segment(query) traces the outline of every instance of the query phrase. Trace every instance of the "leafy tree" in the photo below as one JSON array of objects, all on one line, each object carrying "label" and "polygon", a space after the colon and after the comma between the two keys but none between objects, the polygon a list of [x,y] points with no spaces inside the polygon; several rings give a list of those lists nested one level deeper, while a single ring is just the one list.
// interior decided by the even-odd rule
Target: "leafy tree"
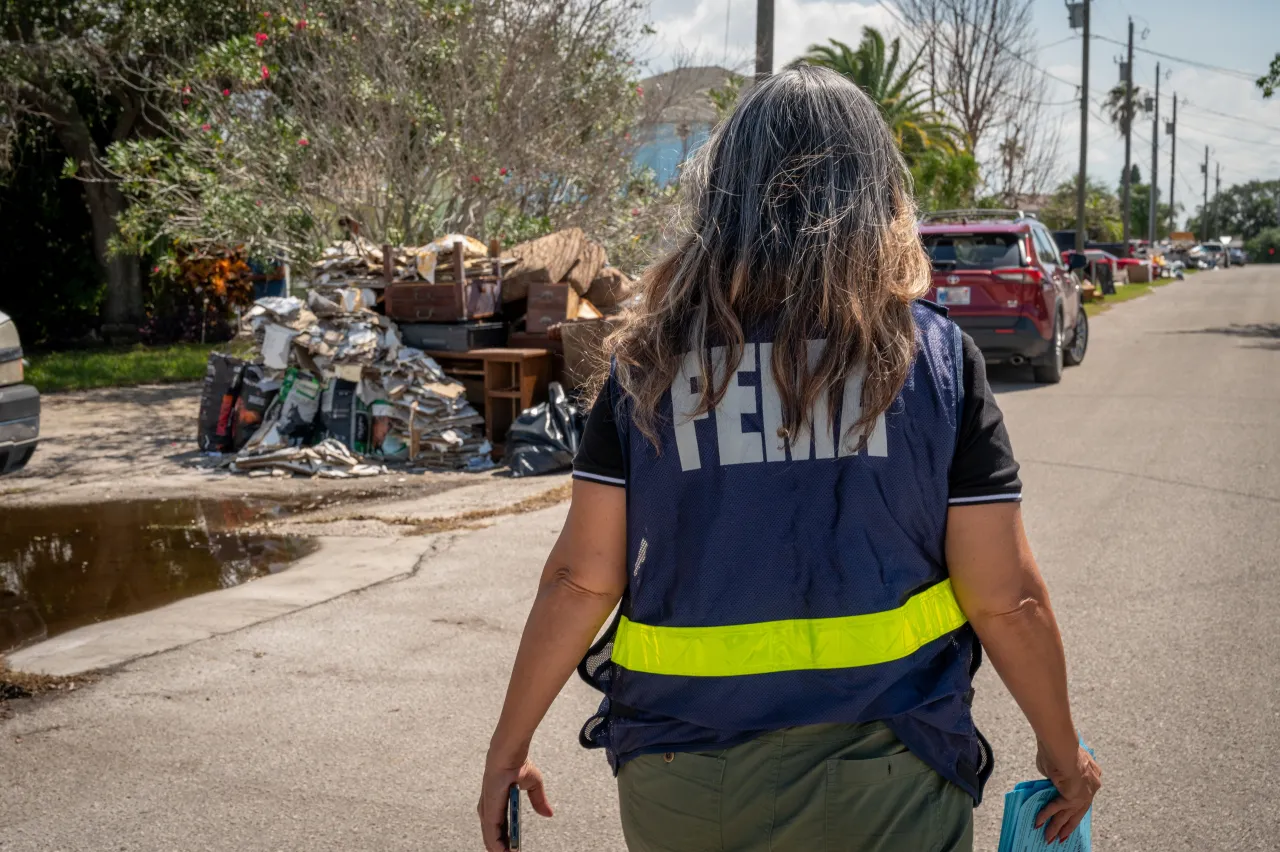
[{"label": "leafy tree", "polygon": [[[1089,239],[1105,242],[1113,242],[1122,239],[1122,222],[1118,199],[1103,183],[1091,180],[1086,183],[1086,231]],[[1050,228],[1056,230],[1068,230],[1076,228],[1076,192],[1079,178],[1074,178],[1059,185],[1041,212],[1040,218]]]},{"label": "leafy tree", "polygon": [[974,194],[979,181],[979,167],[975,158],[967,152],[948,154],[935,147],[916,156],[911,171],[918,204],[924,210],[941,210],[967,207],[974,204]]},{"label": "leafy tree", "polygon": [[745,84],[745,78],[739,75],[730,73],[723,86],[712,88],[707,93],[715,111],[717,123],[724,121],[733,111],[739,100]]},{"label": "leafy tree", "polygon": [[1277,53],[1271,62],[1268,72],[1256,80],[1257,87],[1262,90],[1264,98],[1271,98],[1277,90],[1280,90],[1280,53]]},{"label": "leafy tree", "polygon": [[122,225],[126,236],[137,248],[175,241],[199,248],[242,243],[253,255],[287,255],[296,262],[312,258],[322,246],[352,227],[376,242],[420,244],[439,234],[458,230],[507,238],[533,235],[555,227],[580,225],[602,240],[631,246],[649,207],[668,200],[633,169],[631,133],[649,108],[632,66],[645,26],[638,5],[626,0],[564,0],[555,4],[532,4],[518,0],[475,0],[461,5],[433,0],[315,0],[303,11],[275,14],[195,56],[181,71],[187,102],[168,111],[165,136],[115,146],[111,163],[134,203]]},{"label": "leafy tree", "polygon": [[1273,227],[1262,231],[1247,242],[1246,247],[1251,262],[1262,263],[1280,263],[1280,227]]},{"label": "leafy tree", "polygon": [[959,149],[960,131],[948,122],[942,114],[929,107],[930,94],[926,88],[916,88],[916,76],[919,69],[919,56],[914,57],[901,68],[901,41],[897,38],[887,45],[882,34],[873,27],[864,27],[862,40],[856,49],[833,38],[828,45],[812,45],[799,62],[831,68],[860,86],[880,108],[909,165],[914,166],[923,153],[935,149],[944,154],[955,154]]},{"label": "leafy tree", "polygon": [[[1136,239],[1145,239],[1148,233],[1149,212],[1149,198],[1150,188],[1148,184],[1134,183],[1131,187],[1130,228],[1131,236]],[[1157,191],[1157,237],[1166,236],[1168,231],[1167,224],[1170,220],[1171,212],[1168,204],[1159,202],[1159,195]]]},{"label": "leafy tree", "polygon": [[1139,86],[1132,86],[1132,96],[1126,101],[1126,85],[1121,83],[1110,90],[1103,103],[1103,108],[1108,119],[1122,137],[1127,133],[1131,122],[1142,109],[1142,104],[1146,96],[1146,91]]},{"label": "leafy tree", "polygon": [[227,32],[241,28],[249,13],[244,0],[197,2],[182,0],[88,0],[11,2],[0,4],[0,156],[11,153],[18,133],[32,122],[45,123],[66,155],[67,173],[79,177],[92,228],[92,245],[106,283],[103,317],[106,333],[128,337],[135,335],[144,309],[137,258],[111,251],[117,220],[127,203],[102,164],[104,149],[113,142],[143,137],[164,123],[159,104],[177,97],[178,93],[156,89],[153,80],[174,62],[183,60],[202,44],[224,37]]},{"label": "leafy tree", "polygon": [[1232,186],[1210,199],[1208,214],[1199,209],[1190,226],[1199,234],[1213,230],[1211,236],[1227,234],[1246,241],[1271,228],[1280,227],[1280,180],[1266,181],[1253,181]]}]

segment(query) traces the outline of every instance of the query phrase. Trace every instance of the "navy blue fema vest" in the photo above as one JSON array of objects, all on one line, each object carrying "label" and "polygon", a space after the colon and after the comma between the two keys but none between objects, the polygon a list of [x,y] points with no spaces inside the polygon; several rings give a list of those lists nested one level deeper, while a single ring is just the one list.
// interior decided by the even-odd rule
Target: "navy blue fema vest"
[{"label": "navy blue fema vest", "polygon": [[[843,434],[857,416],[862,378],[850,379],[834,432],[823,403],[814,414],[812,427],[788,446],[776,438],[780,418],[767,341],[748,345],[724,399],[714,412],[693,420],[700,368],[691,356],[665,401],[660,453],[629,423],[628,402],[610,381],[626,467],[629,584],[617,620],[584,660],[579,672],[607,696],[581,733],[584,746],[606,748],[614,769],[639,754],[729,747],[771,730],[809,724],[885,721],[910,750],[978,801],[991,764],[989,749],[973,724],[971,678],[980,661],[980,645],[952,596],[944,554],[949,474],[963,403],[961,334],[940,308],[914,304],[918,352],[902,392],[860,449]],[[823,342],[811,343],[811,358],[820,354]]]}]

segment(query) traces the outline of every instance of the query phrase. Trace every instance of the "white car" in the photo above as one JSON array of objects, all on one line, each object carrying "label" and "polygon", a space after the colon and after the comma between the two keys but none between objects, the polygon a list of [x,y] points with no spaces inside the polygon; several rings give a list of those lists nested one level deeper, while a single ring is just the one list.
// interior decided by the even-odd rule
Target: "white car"
[{"label": "white car", "polygon": [[0,311],[0,475],[18,470],[24,466],[35,451],[38,440],[40,420],[40,398],[36,387],[23,383],[24,375],[23,352],[15,325],[7,315]]}]

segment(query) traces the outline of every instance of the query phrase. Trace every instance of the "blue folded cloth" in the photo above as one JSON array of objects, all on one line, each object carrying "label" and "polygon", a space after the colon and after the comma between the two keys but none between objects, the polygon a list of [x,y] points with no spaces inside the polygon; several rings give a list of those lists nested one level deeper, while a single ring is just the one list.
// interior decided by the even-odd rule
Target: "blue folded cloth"
[{"label": "blue folded cloth", "polygon": [[1066,852],[1091,852],[1091,807],[1076,829],[1064,843],[1048,844],[1045,839],[1045,826],[1035,827],[1037,814],[1058,794],[1051,781],[1045,779],[1017,783],[1013,790],[1005,795],[1003,820],[998,852],[1038,852],[1042,850],[1062,850]]}]

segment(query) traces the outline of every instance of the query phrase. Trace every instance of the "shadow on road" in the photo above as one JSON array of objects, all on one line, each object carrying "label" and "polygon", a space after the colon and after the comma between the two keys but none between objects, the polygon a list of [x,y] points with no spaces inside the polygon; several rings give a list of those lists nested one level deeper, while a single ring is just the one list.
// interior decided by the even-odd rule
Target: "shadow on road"
[{"label": "shadow on road", "polygon": [[1167,332],[1171,334],[1215,334],[1249,339],[1260,341],[1252,344],[1250,348],[1261,348],[1280,351],[1280,323],[1252,323],[1248,324],[1233,324],[1222,327],[1213,327]]},{"label": "shadow on road", "polygon": [[1034,381],[1032,367],[1026,366],[1015,367],[1007,365],[987,365],[987,377],[993,391],[998,394],[1033,390],[1044,386]]}]

